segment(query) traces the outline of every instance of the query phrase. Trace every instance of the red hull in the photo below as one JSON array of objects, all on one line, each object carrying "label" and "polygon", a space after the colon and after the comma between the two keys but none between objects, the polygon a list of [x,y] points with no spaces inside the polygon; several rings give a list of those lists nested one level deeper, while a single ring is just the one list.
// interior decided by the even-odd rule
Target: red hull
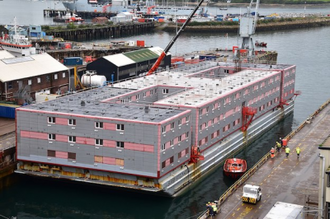
[{"label": "red hull", "polygon": [[230,178],[236,179],[242,176],[247,170],[247,163],[245,160],[236,158],[230,158],[232,159],[227,159],[224,164],[223,168],[225,176],[232,177]]}]

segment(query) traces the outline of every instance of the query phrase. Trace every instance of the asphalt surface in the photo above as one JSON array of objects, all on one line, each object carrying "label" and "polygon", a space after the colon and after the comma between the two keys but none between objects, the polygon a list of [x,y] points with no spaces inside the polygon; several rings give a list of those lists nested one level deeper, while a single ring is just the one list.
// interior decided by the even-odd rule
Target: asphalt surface
[{"label": "asphalt surface", "polygon": [[[311,211],[317,208],[319,185],[319,169],[320,162],[318,146],[330,135],[330,105],[328,105],[313,119],[311,123],[307,124],[288,142],[288,146],[291,150],[289,157],[287,159],[284,150],[278,153],[274,158],[270,159],[253,175],[247,180],[246,184],[252,184],[261,186],[262,192],[262,200],[255,205],[246,203],[242,203],[241,198],[243,185],[240,187],[220,206],[221,212],[217,214],[216,218],[227,219],[251,219],[264,218],[278,200],[279,201],[306,206]],[[295,149],[298,145],[302,151],[298,160]],[[313,218],[315,213],[305,214],[306,218]]]}]

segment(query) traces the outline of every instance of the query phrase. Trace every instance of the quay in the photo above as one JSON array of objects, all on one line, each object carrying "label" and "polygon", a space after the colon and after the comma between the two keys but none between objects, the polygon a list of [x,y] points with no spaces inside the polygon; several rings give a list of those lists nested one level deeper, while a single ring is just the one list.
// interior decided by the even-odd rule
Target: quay
[{"label": "quay", "polygon": [[149,33],[154,30],[155,26],[154,22],[139,23],[135,23],[131,22],[132,23],[128,23],[117,25],[110,25],[100,26],[94,25],[90,26],[86,26],[82,24],[75,26],[75,29],[54,29],[46,30],[45,32],[47,35],[54,36],[54,38],[62,38],[66,40],[73,41],[88,41],[98,39],[107,39],[116,38],[133,35],[139,35],[145,33]]},{"label": "quay", "polygon": [[[224,193],[219,199],[218,203],[219,211],[215,218],[230,219],[264,218],[277,201],[304,206],[303,213],[305,218],[315,218],[320,212],[318,211],[319,175],[320,164],[319,151],[318,147],[323,143],[330,133],[329,122],[330,124],[330,100],[328,100],[296,129],[287,136],[288,142],[288,146],[291,150],[289,157],[287,159],[284,151],[278,152],[274,158],[270,158],[270,154],[266,154],[263,158]],[[261,186],[262,198],[256,205],[244,203],[241,200],[242,192],[244,184],[251,184]],[[295,148],[299,146],[301,150],[300,158],[297,159]],[[198,218],[207,218],[207,211]]]}]

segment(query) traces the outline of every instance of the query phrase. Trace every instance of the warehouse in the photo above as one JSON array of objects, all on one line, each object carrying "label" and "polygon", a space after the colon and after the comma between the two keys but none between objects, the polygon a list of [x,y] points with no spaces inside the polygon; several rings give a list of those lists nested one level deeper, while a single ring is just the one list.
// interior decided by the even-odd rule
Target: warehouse
[{"label": "warehouse", "polygon": [[[150,69],[155,62],[163,51],[160,47],[152,47],[120,54],[105,56],[90,63],[86,65],[86,70],[95,70],[98,75],[104,75],[108,81],[114,81],[121,80],[127,78],[136,76],[146,72]],[[171,66],[171,55],[167,55],[160,64],[160,68],[165,68]]]}]

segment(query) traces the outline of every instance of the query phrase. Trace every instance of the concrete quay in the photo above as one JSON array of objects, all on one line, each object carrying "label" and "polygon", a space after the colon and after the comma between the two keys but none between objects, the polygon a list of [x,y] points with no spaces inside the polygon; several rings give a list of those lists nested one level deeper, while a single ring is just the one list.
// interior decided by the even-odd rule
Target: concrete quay
[{"label": "concrete quay", "polygon": [[[285,202],[304,206],[304,214],[305,218],[314,218],[317,213],[317,209],[319,186],[319,165],[320,160],[318,147],[330,135],[330,106],[328,101],[299,127],[299,128],[288,135],[287,138],[291,138],[288,142],[288,146],[291,150],[289,157],[287,159],[284,151],[278,152],[274,158],[269,158],[255,173],[251,175],[245,183],[257,185],[261,186],[262,190],[262,200],[255,205],[242,203],[241,199],[243,184],[235,189],[237,190],[227,198],[220,206],[220,211],[215,218],[228,219],[233,218],[237,219],[242,218],[246,219],[251,218],[264,218],[277,201]],[[297,159],[295,149],[298,145],[301,149],[300,159]]]}]

